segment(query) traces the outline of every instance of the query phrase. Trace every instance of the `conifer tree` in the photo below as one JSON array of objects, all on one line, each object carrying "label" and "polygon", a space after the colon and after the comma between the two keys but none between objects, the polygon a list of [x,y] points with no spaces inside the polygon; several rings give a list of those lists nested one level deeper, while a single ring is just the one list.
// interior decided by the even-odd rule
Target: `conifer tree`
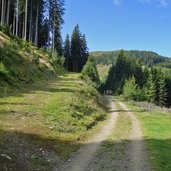
[{"label": "conifer tree", "polygon": [[147,82],[145,86],[145,96],[147,101],[150,102],[154,103],[155,101],[155,95],[156,89],[155,84],[153,80],[152,74],[150,73],[148,77]]},{"label": "conifer tree", "polygon": [[64,65],[67,70],[71,70],[72,69],[71,56],[71,45],[69,35],[67,34],[64,44],[64,53],[65,61]]},{"label": "conifer tree", "polygon": [[71,43],[71,54],[72,62],[73,72],[79,72],[79,67],[81,55],[81,34],[78,24],[74,29],[72,34]]},{"label": "conifer tree", "polygon": [[106,90],[112,90],[114,93],[116,88],[115,85],[116,78],[115,73],[115,68],[116,70],[115,65],[112,65],[109,70],[107,77],[105,81],[105,86],[104,86]]},{"label": "conifer tree", "polygon": [[64,7],[63,9],[64,4],[64,0],[49,0],[49,11],[50,21],[49,21],[51,33],[52,35],[52,48],[54,52],[56,50],[59,55],[62,56],[63,52],[62,44],[63,42],[62,43],[61,31],[61,27],[64,22],[63,18],[62,17],[64,13]]},{"label": "conifer tree", "polygon": [[75,72],[81,72],[82,69],[84,65],[85,65],[88,58],[88,51],[86,39],[85,35],[82,35],[81,31],[80,33],[79,25],[76,25],[76,26],[73,31],[71,39],[71,53],[72,67],[72,71]]},{"label": "conifer tree", "polygon": [[4,18],[5,4],[5,0],[2,0],[1,5],[1,25],[4,25]]},{"label": "conifer tree", "polygon": [[166,105],[167,93],[166,88],[166,84],[165,80],[164,75],[161,71],[159,74],[159,104],[158,105],[162,107]]},{"label": "conifer tree", "polygon": [[82,70],[83,66],[85,65],[89,55],[88,50],[86,38],[85,34],[83,34],[81,38],[81,61],[80,65],[79,70]]},{"label": "conifer tree", "polygon": [[95,62],[90,58],[87,62],[82,71],[83,78],[84,77],[86,77],[90,79],[91,81],[96,83],[97,86],[99,83],[100,82],[98,73]]},{"label": "conifer tree", "polygon": [[166,104],[167,94],[166,88],[166,84],[164,75],[161,70],[162,69],[156,68],[152,68],[149,75],[146,86],[145,91],[146,97],[148,101],[156,104],[157,105],[162,107],[163,106]]},{"label": "conifer tree", "polygon": [[6,19],[6,23],[9,27],[9,23],[10,11],[11,0],[8,0],[7,11]]},{"label": "conifer tree", "polygon": [[159,79],[158,73],[159,75],[158,69],[154,67],[155,68],[151,68],[151,71],[150,71],[152,75],[152,79],[155,86],[155,87],[154,91],[155,89],[154,97],[154,103],[157,105],[159,105],[159,90],[160,92],[159,88],[160,90]]},{"label": "conifer tree", "polygon": [[131,99],[136,100],[137,99],[137,95],[138,87],[136,83],[135,77],[133,75],[132,77],[125,81],[125,83],[123,89],[123,94],[126,99]]},{"label": "conifer tree", "polygon": [[[24,28],[25,26],[24,36],[25,41],[27,38],[27,26],[28,12],[28,0],[26,0],[25,3],[25,21]],[[36,45],[37,45],[37,44],[36,43]]]},{"label": "conifer tree", "polygon": [[128,64],[128,58],[124,55],[124,51],[122,50],[121,50],[116,61],[115,70],[115,79],[116,77],[115,84],[115,90],[116,88],[115,92],[118,94],[121,94],[122,92],[123,86],[125,82],[125,80],[129,77],[130,69],[129,65]]},{"label": "conifer tree", "polygon": [[40,0],[37,0],[37,4],[36,13],[36,22],[35,35],[35,41],[34,42],[37,47],[38,45],[38,37],[39,23],[39,18],[40,4]]}]

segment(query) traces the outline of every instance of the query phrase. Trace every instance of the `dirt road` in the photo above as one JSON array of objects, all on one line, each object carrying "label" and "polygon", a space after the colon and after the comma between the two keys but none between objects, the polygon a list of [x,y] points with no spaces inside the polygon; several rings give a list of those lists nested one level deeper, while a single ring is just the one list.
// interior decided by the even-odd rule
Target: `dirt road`
[{"label": "dirt road", "polygon": [[126,106],[123,102],[119,102],[119,103],[122,108],[122,109],[126,111],[128,116],[131,118],[132,124],[132,128],[130,134],[130,141],[128,150],[127,154],[128,153],[131,160],[129,161],[131,162],[129,170],[132,171],[149,171],[150,169],[148,161],[148,156],[145,147],[143,139],[143,136],[139,121],[138,120],[135,116]]},{"label": "dirt road", "polygon": [[148,171],[150,170],[148,162],[148,156],[146,152],[143,140],[143,137],[139,122],[133,113],[126,107],[124,103],[120,102],[116,102],[121,106],[123,112],[129,117],[132,123],[132,126],[128,140],[125,144],[124,152],[120,150],[120,146],[116,142],[112,142],[114,146],[118,146],[117,148],[113,148],[114,150],[110,150],[109,152],[103,151],[103,154],[97,155],[102,147],[103,143],[113,131],[115,127],[119,113],[115,107],[114,103],[111,96],[105,96],[105,103],[108,108],[110,112],[110,116],[106,125],[102,129],[99,133],[98,133],[83,146],[82,146],[80,150],[71,157],[68,162],[59,169],[61,171],[99,171],[97,170],[104,171]]},{"label": "dirt road", "polygon": [[105,105],[109,108],[110,114],[110,116],[107,123],[102,129],[99,133],[98,133],[91,139],[87,142],[87,144],[82,147],[70,160],[67,165],[63,166],[60,170],[71,171],[82,171],[86,170],[87,167],[90,162],[93,158],[94,153],[99,149],[102,143],[109,135],[113,129],[114,129],[117,118],[118,113],[112,111],[115,111],[115,107],[111,97],[109,96],[105,96],[104,99]]}]

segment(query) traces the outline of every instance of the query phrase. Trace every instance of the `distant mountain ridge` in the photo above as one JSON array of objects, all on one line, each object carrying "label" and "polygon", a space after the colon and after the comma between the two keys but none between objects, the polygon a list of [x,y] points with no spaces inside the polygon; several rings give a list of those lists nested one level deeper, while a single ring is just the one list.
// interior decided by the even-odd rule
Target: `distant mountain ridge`
[{"label": "distant mountain ridge", "polygon": [[[171,58],[163,56],[151,51],[146,51],[130,50],[131,51],[124,50],[125,55],[129,58],[138,59],[139,59],[143,62],[142,63],[148,66],[158,65],[163,67],[170,68],[171,68]],[[97,64],[108,65],[115,63],[116,60],[120,51],[118,50],[114,51],[97,51],[89,53],[91,54],[91,55],[95,60]]]}]

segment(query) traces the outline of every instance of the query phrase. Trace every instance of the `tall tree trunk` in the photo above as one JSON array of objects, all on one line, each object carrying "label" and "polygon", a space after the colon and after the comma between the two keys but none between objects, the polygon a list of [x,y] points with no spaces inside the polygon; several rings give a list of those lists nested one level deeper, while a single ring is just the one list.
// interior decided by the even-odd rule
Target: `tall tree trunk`
[{"label": "tall tree trunk", "polygon": [[10,7],[11,0],[8,0],[7,13],[6,22],[8,26],[9,24],[9,19]]},{"label": "tall tree trunk", "polygon": [[33,20],[32,15],[33,10],[32,5],[32,0],[31,0],[31,4],[30,13],[30,20],[29,33],[29,41],[32,42],[32,24]]},{"label": "tall tree trunk", "polygon": [[2,4],[1,11],[2,9],[1,14],[1,25],[2,25],[5,23],[3,22],[4,18],[4,0],[2,0]]},{"label": "tall tree trunk", "polygon": [[25,3],[25,25],[24,38],[26,41],[27,37],[27,23],[28,9],[28,0],[26,0]]},{"label": "tall tree trunk", "polygon": [[3,21],[4,26],[6,23],[6,19],[5,21],[6,15],[6,1],[8,0],[4,0],[4,8]]},{"label": "tall tree trunk", "polygon": [[18,31],[19,17],[19,0],[17,0],[16,11],[16,36],[18,36]]},{"label": "tall tree trunk", "polygon": [[[22,37],[22,22],[19,22],[19,25],[18,28],[19,26],[18,31],[18,35],[21,39]],[[21,20],[21,19],[20,18],[20,20]]]},{"label": "tall tree trunk", "polygon": [[[1,17],[2,6],[2,0],[0,0],[0,15]],[[1,23],[1,18],[0,19],[0,25]]]},{"label": "tall tree trunk", "polygon": [[39,0],[37,0],[37,8],[36,21],[36,26],[35,39],[35,45],[38,46],[38,32],[39,18],[39,2],[40,4]]},{"label": "tall tree trunk", "polygon": [[22,39],[24,39],[25,33],[25,21],[23,16],[22,18],[23,22],[22,23],[23,27],[22,28]]},{"label": "tall tree trunk", "polygon": [[50,12],[49,14],[49,18],[48,25],[49,29],[48,38],[48,49],[52,48],[49,46],[51,45],[50,42],[50,27],[51,29],[50,20]]},{"label": "tall tree trunk", "polygon": [[16,23],[16,16],[15,12],[16,12],[14,8],[14,12],[13,23],[13,36],[15,34],[15,30],[16,26],[15,27]]},{"label": "tall tree trunk", "polygon": [[54,53],[55,49],[55,37],[56,31],[55,33],[56,29],[55,31],[56,27],[55,18],[56,17],[55,14],[55,8],[53,11],[54,15],[53,24],[53,38],[52,49]]}]

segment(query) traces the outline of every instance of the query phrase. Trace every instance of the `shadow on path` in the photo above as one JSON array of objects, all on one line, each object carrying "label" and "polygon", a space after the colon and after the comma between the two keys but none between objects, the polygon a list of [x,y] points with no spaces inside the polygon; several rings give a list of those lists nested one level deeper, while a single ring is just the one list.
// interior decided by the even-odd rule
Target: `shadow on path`
[{"label": "shadow on path", "polygon": [[[53,169],[56,168],[60,171],[64,171],[66,169],[61,167],[61,165],[70,165],[70,162],[68,160],[60,159],[59,157],[62,151],[58,150],[51,149],[51,144],[63,144],[63,148],[75,148],[75,149],[81,145],[73,142],[63,141],[58,139],[42,138],[41,136],[19,132],[7,131],[0,131],[0,170],[3,171],[34,171],[39,169],[42,171],[48,171],[49,168]],[[144,141],[151,146],[161,146],[151,160],[151,161],[155,162],[160,170],[171,171],[171,162],[170,164],[171,153],[169,153],[168,145],[169,143],[171,147],[171,139],[162,140],[158,139],[145,139]],[[102,157],[106,155],[104,153],[98,161],[93,161],[97,163],[96,164],[97,168],[93,168],[95,171],[99,169],[102,171],[114,170],[119,171],[134,171],[130,169],[130,164],[134,161],[129,161],[129,159],[124,163],[120,163],[118,157],[117,159],[118,154],[114,153],[111,159],[107,161]],[[133,141],[134,144],[138,144],[141,142],[138,140],[124,140],[119,142],[113,141],[105,141],[106,147],[107,145],[106,154],[108,151],[112,152],[116,146],[120,146],[125,143],[129,144]],[[86,144],[86,146],[96,146],[96,142]],[[3,157],[2,154],[5,154],[11,158]],[[138,170],[141,171],[146,171],[144,170]]]}]

